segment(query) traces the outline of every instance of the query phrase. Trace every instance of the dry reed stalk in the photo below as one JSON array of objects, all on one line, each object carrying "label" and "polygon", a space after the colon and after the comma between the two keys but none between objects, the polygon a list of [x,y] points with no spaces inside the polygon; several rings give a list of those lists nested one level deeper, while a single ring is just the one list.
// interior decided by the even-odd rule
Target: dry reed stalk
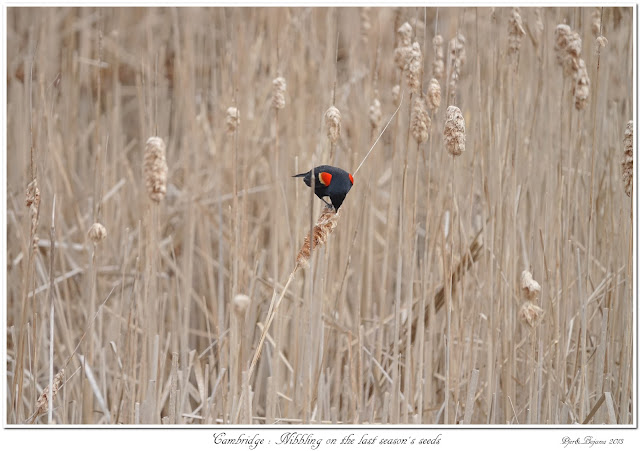
[{"label": "dry reed stalk", "polygon": [[65,371],[63,367],[56,375],[51,386],[51,390],[49,389],[50,385],[46,386],[39,397],[36,403],[36,408],[33,414],[29,418],[27,422],[31,424],[35,423],[38,417],[45,413],[48,409],[49,402],[50,396],[52,401],[54,400],[62,384],[63,379]]},{"label": "dry reed stalk", "polygon": [[416,142],[419,144],[427,140],[429,136],[429,132],[431,127],[431,120],[427,112],[427,105],[424,97],[420,96],[415,99],[411,116],[411,124],[410,122],[411,133]]},{"label": "dry reed stalk", "polygon": [[426,100],[427,98],[427,107],[431,110],[433,115],[438,110],[441,103],[441,90],[439,82],[436,78],[432,78],[429,82],[427,89]]},{"label": "dry reed stalk", "polygon": [[622,174],[625,192],[627,196],[632,197],[633,185],[633,121],[628,121],[625,128],[623,143],[624,147],[624,154],[621,165],[622,167]]},{"label": "dry reed stalk", "polygon": [[283,109],[286,104],[284,95],[286,91],[286,82],[285,78],[280,76],[274,79],[272,83],[273,84],[272,105],[274,109]]},{"label": "dry reed stalk", "polygon": [[330,140],[332,145],[336,143],[340,137],[341,133],[341,114],[337,107],[331,106],[325,113],[325,125],[327,128],[327,135]]},{"label": "dry reed stalk", "polygon": [[436,35],[433,39],[434,59],[432,63],[432,75],[435,79],[439,80],[443,80],[444,76],[445,65],[444,58],[444,38],[440,35]]},{"label": "dry reed stalk", "polygon": [[454,157],[461,155],[465,150],[465,121],[459,108],[455,106],[449,106],[446,113],[446,117],[443,134],[444,134],[444,140],[447,151]]},{"label": "dry reed stalk", "polygon": [[167,174],[168,168],[166,160],[166,147],[164,141],[159,137],[155,136],[148,139],[145,146],[144,159],[144,175],[148,194],[150,199],[157,203],[163,200],[166,195],[167,185]]}]

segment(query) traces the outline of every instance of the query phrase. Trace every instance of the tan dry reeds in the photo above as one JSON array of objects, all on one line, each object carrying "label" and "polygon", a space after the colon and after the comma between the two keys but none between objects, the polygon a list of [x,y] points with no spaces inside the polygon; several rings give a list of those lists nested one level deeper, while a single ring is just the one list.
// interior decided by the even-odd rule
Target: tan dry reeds
[{"label": "tan dry reeds", "polygon": [[378,128],[381,122],[382,118],[381,104],[378,98],[378,94],[376,90],[375,96],[372,102],[369,107],[369,118],[371,126],[374,130]]}]

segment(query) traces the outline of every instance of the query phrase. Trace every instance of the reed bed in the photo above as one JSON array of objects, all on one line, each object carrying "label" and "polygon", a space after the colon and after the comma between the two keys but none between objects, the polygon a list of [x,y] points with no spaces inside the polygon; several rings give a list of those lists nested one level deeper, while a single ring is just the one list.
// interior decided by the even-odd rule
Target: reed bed
[{"label": "reed bed", "polygon": [[[633,140],[632,8],[16,8],[7,10],[7,422],[13,424],[408,424],[632,424],[633,416],[632,234]],[[358,174],[337,218],[294,175],[321,164],[331,164]],[[399,105],[398,111],[364,163],[363,159]]]}]

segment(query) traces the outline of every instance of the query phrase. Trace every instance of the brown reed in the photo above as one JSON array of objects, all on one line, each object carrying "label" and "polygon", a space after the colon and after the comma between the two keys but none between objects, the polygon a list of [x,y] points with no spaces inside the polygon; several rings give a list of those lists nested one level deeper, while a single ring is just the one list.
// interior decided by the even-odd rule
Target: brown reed
[{"label": "brown reed", "polygon": [[419,144],[427,140],[429,136],[429,132],[431,127],[431,120],[427,111],[427,103],[424,97],[420,96],[415,99],[411,115],[411,124],[410,122],[411,133],[416,142]]}]

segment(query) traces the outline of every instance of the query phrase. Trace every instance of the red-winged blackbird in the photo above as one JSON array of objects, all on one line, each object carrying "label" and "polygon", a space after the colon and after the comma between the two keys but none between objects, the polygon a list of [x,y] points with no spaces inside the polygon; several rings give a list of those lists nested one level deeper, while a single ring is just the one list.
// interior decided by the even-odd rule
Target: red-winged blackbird
[{"label": "red-winged blackbird", "polygon": [[[323,165],[316,167],[313,171],[315,178],[315,184],[314,189],[315,193],[326,205],[334,208],[337,212],[354,182],[353,176],[345,170],[335,167],[327,165]],[[302,177],[307,186],[311,187],[311,171],[293,176],[294,177]],[[331,199],[331,205],[323,199],[327,196]]]}]

